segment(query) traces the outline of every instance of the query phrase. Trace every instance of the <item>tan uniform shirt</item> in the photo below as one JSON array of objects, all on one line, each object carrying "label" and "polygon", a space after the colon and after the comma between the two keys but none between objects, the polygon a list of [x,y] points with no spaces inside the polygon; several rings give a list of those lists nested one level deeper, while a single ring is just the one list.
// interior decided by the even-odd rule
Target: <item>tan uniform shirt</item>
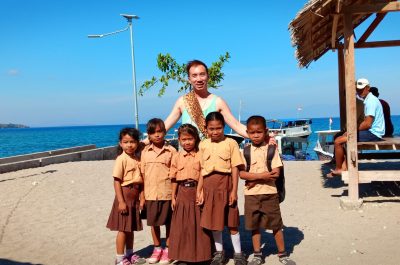
[{"label": "tan uniform shirt", "polygon": [[183,150],[173,156],[171,165],[170,174],[171,179],[176,178],[177,181],[183,181],[188,179],[192,179],[198,181],[200,174],[201,165],[200,164],[200,153],[192,151],[193,152],[187,152]]},{"label": "tan uniform shirt", "polygon": [[120,179],[122,181],[121,186],[126,186],[133,183],[143,183],[143,181],[140,170],[140,163],[138,159],[130,157],[129,155],[124,152],[122,154],[118,156],[115,162],[114,168],[113,171],[113,177],[116,178]]},{"label": "tan uniform shirt", "polygon": [[[267,169],[266,162],[268,149],[268,145],[266,144],[259,147],[254,147],[256,146],[251,145],[250,150],[251,163],[249,173],[262,173],[269,170]],[[272,179],[264,184],[258,184],[249,190],[246,186],[244,189],[244,194],[247,195],[271,194],[276,194],[277,190],[275,184],[275,180]],[[271,162],[271,169],[277,168],[283,166],[282,162],[280,158],[278,150],[275,150],[274,156]]]},{"label": "tan uniform shirt", "polygon": [[171,180],[169,177],[169,172],[171,164],[172,156],[177,152],[174,147],[168,145],[164,145],[162,149],[156,151],[152,143],[151,145],[146,146],[141,155],[141,171],[143,175],[144,181],[144,192],[146,200],[172,200],[172,189]]},{"label": "tan uniform shirt", "polygon": [[199,147],[201,154],[201,164],[202,168],[201,173],[203,177],[215,171],[223,173],[231,173],[232,168],[240,165],[244,165],[244,161],[242,157],[240,152],[239,147],[236,141],[230,138],[226,137],[225,139],[219,142],[213,142],[209,139],[205,139],[200,143]]}]

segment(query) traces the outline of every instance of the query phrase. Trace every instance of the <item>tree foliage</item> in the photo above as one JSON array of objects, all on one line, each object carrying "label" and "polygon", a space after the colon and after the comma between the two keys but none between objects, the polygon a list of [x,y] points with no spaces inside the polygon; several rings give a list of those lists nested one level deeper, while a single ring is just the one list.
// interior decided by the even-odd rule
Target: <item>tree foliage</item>
[{"label": "tree foliage", "polygon": [[[159,69],[163,74],[158,78],[154,76],[149,80],[145,81],[141,86],[139,90],[139,94],[143,96],[144,92],[148,90],[154,86],[158,83],[160,83],[161,87],[159,90],[158,96],[162,96],[165,92],[171,80],[176,81],[179,85],[178,92],[190,90],[190,84],[188,81],[186,70],[186,64],[178,64],[174,58],[168,53],[164,55],[160,53],[157,58],[157,65]],[[219,56],[219,60],[212,63],[210,67],[208,67],[209,78],[208,83],[208,87],[212,88],[216,88],[220,87],[219,83],[224,79],[224,74],[222,70],[223,65],[230,59],[230,55],[227,51],[224,55]]]}]

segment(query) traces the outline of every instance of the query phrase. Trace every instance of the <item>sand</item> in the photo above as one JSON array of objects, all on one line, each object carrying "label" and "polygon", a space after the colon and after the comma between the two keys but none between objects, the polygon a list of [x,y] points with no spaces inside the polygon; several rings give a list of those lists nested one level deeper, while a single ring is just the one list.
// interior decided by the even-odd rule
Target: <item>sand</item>
[{"label": "sand", "polygon": [[[94,161],[90,162],[73,162],[14,172],[0,175],[0,264],[114,264],[115,246],[115,233],[105,228],[114,195],[111,174],[113,161]],[[400,264],[400,189],[397,183],[364,184],[361,189],[364,200],[363,208],[355,211],[345,211],[339,208],[339,199],[347,193],[346,187],[339,179],[327,180],[322,176],[326,166],[320,161],[306,162],[285,162],[287,198],[281,205],[285,227],[284,232],[287,249],[291,254],[291,258],[299,264],[311,265],[316,264]],[[135,234],[135,248],[141,255],[149,255],[152,249],[149,229],[146,225],[144,230]],[[277,251],[271,234],[268,230],[263,236],[264,245],[263,252],[266,256],[266,264],[280,264],[276,256]],[[250,255],[252,249],[250,234],[241,227],[243,250]],[[243,214],[243,194],[240,188],[239,202]],[[230,239],[225,236],[228,252],[231,252]]]}]

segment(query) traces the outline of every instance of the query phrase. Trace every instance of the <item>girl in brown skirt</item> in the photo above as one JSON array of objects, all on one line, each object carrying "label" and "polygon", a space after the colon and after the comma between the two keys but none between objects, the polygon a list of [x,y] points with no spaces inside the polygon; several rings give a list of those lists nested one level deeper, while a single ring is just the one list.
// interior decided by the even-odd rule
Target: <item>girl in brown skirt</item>
[{"label": "girl in brown skirt", "polygon": [[125,128],[120,131],[119,137],[118,156],[115,163],[113,173],[115,194],[115,198],[107,224],[107,228],[113,231],[118,231],[116,239],[116,257],[115,264],[119,265],[142,264],[146,262],[144,259],[133,253],[133,231],[138,231],[142,230],[142,224],[139,213],[140,209],[139,200],[144,200],[142,191],[143,181],[140,172],[140,168],[139,161],[135,154],[139,141],[139,131],[132,128]]},{"label": "girl in brown skirt", "polygon": [[204,204],[201,219],[200,225],[204,228],[212,231],[216,251],[214,254],[211,265],[219,265],[226,262],[222,241],[222,231],[226,225],[229,229],[234,250],[234,261],[235,265],[243,265],[247,263],[245,256],[242,254],[241,249],[240,237],[238,229],[239,223],[239,213],[237,205],[238,171],[238,167],[243,166],[244,162],[240,153],[238,145],[235,140],[224,136],[224,127],[225,123],[223,115],[218,112],[210,112],[206,118],[206,127],[208,138],[202,141],[199,146],[201,157],[201,176],[199,180],[198,191],[198,202]]},{"label": "girl in brown skirt", "polygon": [[173,182],[172,199],[172,204],[173,212],[171,226],[169,256],[172,259],[185,262],[203,262],[211,259],[211,233],[200,226],[200,218],[201,212],[200,207],[196,202],[196,193],[197,183],[200,176],[200,156],[198,152],[198,145],[200,141],[198,131],[192,124],[182,124],[178,130],[179,141],[183,150],[173,156],[171,165],[170,176]]}]

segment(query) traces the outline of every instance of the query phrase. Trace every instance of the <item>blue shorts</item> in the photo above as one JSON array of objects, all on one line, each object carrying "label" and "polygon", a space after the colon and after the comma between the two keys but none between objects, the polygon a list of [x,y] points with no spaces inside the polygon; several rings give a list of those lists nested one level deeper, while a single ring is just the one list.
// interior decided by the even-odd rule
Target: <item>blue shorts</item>
[{"label": "blue shorts", "polygon": [[372,133],[368,130],[364,130],[362,131],[358,131],[357,137],[357,141],[360,142],[370,142],[377,141],[381,141],[383,140]]}]

